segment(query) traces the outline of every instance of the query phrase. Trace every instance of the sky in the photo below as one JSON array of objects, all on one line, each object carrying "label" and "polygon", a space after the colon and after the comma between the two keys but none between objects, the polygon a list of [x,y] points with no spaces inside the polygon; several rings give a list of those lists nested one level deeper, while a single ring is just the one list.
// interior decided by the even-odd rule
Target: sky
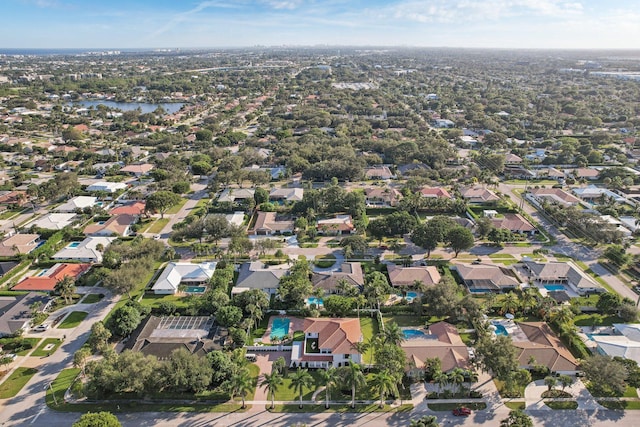
[{"label": "sky", "polygon": [[217,48],[222,47],[339,45],[445,47],[615,49],[640,49],[640,0],[1,0],[0,48],[83,48]]}]

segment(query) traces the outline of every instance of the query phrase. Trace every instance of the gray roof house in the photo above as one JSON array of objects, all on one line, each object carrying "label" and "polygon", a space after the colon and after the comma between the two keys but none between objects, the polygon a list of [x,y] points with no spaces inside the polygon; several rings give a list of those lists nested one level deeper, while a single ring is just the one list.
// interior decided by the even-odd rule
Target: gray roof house
[{"label": "gray roof house", "polygon": [[491,264],[465,265],[467,264],[455,264],[450,268],[457,272],[470,292],[475,293],[501,292],[519,287],[520,282],[513,270]]},{"label": "gray roof house", "polygon": [[245,263],[240,266],[237,282],[230,293],[237,294],[252,289],[260,289],[270,295],[275,294],[280,282],[280,278],[284,276],[288,273],[288,267],[284,268],[277,266],[268,266],[259,261]]},{"label": "gray roof house", "polygon": [[580,295],[597,292],[605,292],[604,288],[584,272],[572,262],[553,262],[541,263],[533,261],[523,261],[525,269],[530,273],[530,281],[537,286],[542,286],[551,284],[556,285],[560,284],[566,285],[572,290]]},{"label": "gray roof house", "polygon": [[214,274],[217,262],[206,262],[198,264],[183,262],[169,262],[152,288],[155,294],[173,294],[177,293],[181,284],[193,286],[206,285]]},{"label": "gray roof house", "polygon": [[25,295],[0,297],[0,331],[0,336],[5,336],[12,335],[20,330],[25,330],[29,328],[29,323],[32,319],[30,306],[34,303],[40,301],[42,304],[41,311],[46,310],[52,301],[49,297],[33,292],[31,292]]}]

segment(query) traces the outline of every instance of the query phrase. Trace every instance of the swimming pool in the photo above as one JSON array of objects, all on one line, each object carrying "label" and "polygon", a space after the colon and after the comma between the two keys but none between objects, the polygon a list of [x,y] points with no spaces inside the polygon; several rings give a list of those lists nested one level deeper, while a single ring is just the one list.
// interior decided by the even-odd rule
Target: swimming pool
[{"label": "swimming pool", "polygon": [[414,329],[405,329],[404,328],[403,333],[405,339],[411,339],[415,338],[424,337],[426,334],[422,331]]},{"label": "swimming pool", "polygon": [[415,292],[407,292],[406,295],[407,298],[415,298],[419,295]]},{"label": "swimming pool", "polygon": [[203,293],[206,291],[206,287],[204,286],[189,286],[185,288],[185,292],[188,293],[192,294],[199,293]]},{"label": "swimming pool", "polygon": [[74,242],[70,243],[67,247],[68,248],[76,248],[82,243],[80,242]]},{"label": "swimming pool", "polygon": [[278,317],[273,320],[272,325],[270,339],[281,339],[285,336],[289,334],[290,320],[291,319]]},{"label": "swimming pool", "polygon": [[495,328],[494,334],[499,335],[507,336],[509,335],[506,329],[503,325],[499,324],[494,324]]},{"label": "swimming pool", "polygon": [[323,299],[321,298],[314,297],[310,297],[308,298],[307,299],[307,303],[308,305],[315,304],[316,306],[320,306],[323,305]]},{"label": "swimming pool", "polygon": [[558,284],[560,285],[544,285],[544,288],[549,291],[561,291],[565,290],[565,289],[564,285]]}]

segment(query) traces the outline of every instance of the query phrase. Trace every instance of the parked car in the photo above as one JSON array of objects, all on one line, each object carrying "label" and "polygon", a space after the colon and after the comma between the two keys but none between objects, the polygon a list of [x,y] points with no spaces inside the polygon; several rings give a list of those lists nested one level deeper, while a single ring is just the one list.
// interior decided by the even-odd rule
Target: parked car
[{"label": "parked car", "polygon": [[471,410],[470,409],[465,407],[460,407],[462,408],[457,408],[452,411],[453,415],[456,416],[468,416],[471,414]]},{"label": "parked car", "polygon": [[15,361],[17,358],[18,357],[17,354],[11,353],[7,354],[5,354],[0,357],[5,358],[9,358],[13,361]]},{"label": "parked car", "polygon": [[39,332],[43,332],[49,329],[50,327],[51,326],[47,323],[39,325],[34,328],[34,331]]}]

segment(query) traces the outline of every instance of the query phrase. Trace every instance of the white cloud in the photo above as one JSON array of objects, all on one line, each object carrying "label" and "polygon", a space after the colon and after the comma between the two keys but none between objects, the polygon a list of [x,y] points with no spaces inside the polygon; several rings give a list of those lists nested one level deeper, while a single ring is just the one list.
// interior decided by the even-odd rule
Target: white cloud
[{"label": "white cloud", "polygon": [[303,0],[264,0],[261,2],[274,9],[284,9],[291,10],[296,9],[304,3]]},{"label": "white cloud", "polygon": [[392,16],[397,19],[405,19],[422,23],[431,22],[445,23],[484,20],[497,20],[508,17],[529,16],[542,16],[559,18],[582,13],[583,7],[581,2],[561,0],[419,0],[406,0],[373,12],[379,18]]}]

